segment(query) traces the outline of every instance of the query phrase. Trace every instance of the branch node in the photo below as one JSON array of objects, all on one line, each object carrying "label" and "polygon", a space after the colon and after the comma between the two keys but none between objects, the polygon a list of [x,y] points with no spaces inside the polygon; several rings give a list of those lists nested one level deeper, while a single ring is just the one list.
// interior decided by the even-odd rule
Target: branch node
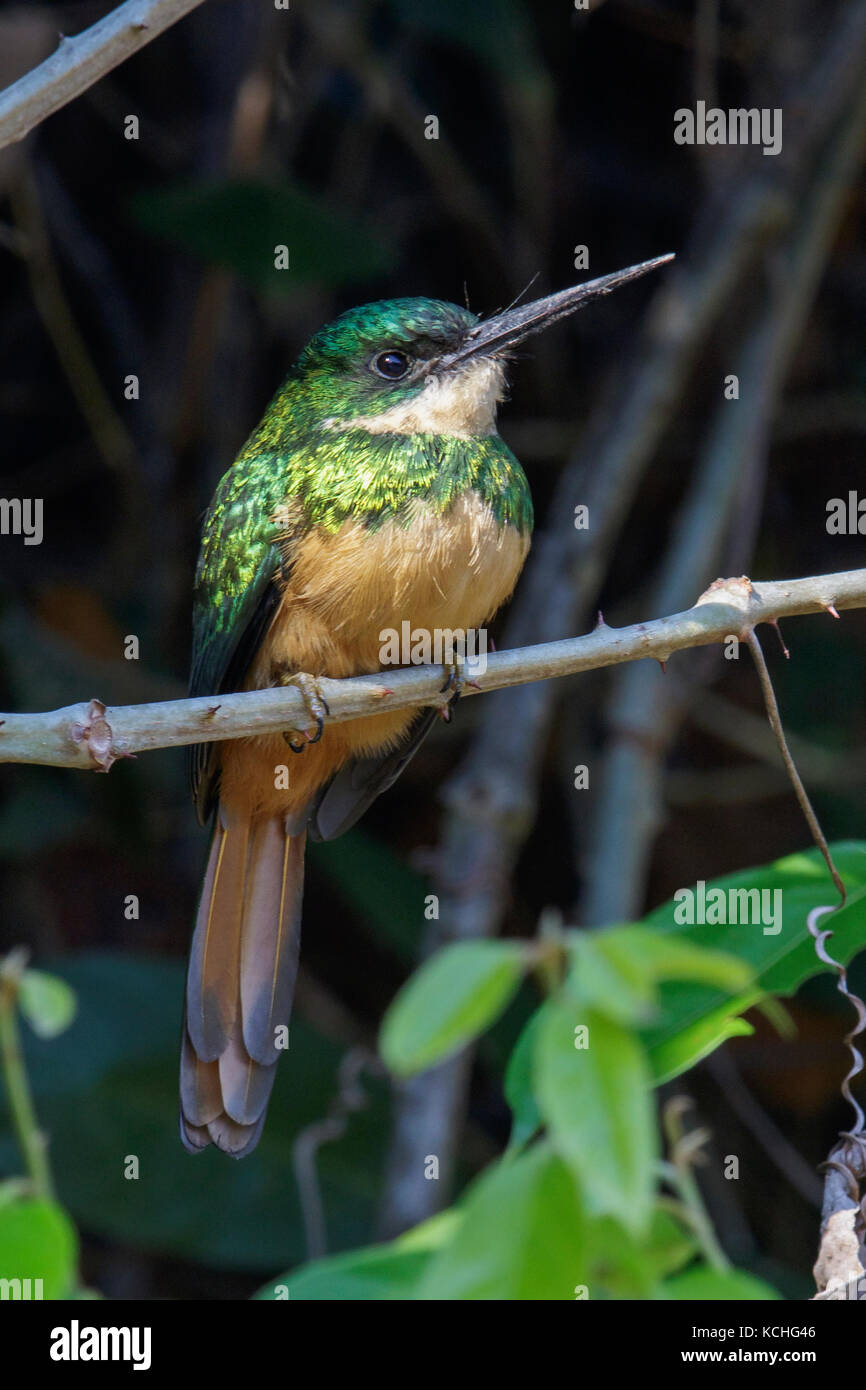
[{"label": "branch node", "polygon": [[115,761],[120,758],[134,756],[126,753],[115,751],[113,747],[113,730],[105,717],[106,707],[100,700],[93,698],[89,705],[86,724],[73,724],[71,731],[71,737],[76,744],[85,744],[96,771],[107,773]]}]

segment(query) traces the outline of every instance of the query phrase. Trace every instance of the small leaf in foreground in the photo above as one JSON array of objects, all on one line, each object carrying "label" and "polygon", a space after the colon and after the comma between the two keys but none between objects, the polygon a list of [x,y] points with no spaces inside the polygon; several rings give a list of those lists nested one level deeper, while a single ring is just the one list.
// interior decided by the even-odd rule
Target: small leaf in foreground
[{"label": "small leaf in foreground", "polygon": [[405,1076],[424,1069],[454,1053],[488,1027],[504,1009],[518,988],[529,960],[524,946],[504,941],[462,942],[442,949],[416,973],[402,989],[388,1011],[383,1024],[380,1043],[383,1058],[394,1073]]}]

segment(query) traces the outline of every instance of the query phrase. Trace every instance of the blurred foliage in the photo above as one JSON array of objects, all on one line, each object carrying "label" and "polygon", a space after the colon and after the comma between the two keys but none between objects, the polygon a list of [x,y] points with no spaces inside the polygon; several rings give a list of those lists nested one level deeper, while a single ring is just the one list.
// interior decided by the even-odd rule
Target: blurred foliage
[{"label": "blurred foliage", "polygon": [[[59,1050],[51,1043],[28,1037],[24,1053],[41,1122],[53,1143],[58,1193],[78,1223],[99,1237],[226,1267],[265,1271],[288,1259],[302,1259],[305,1246],[297,1191],[291,1181],[293,1141],[304,1127],[316,1120],[333,1089],[338,1050],[298,1018],[291,1023],[291,1064],[278,1072],[267,1129],[254,1164],[226,1163],[214,1149],[189,1162],[177,1136],[177,1055],[184,973],[180,963],[107,953],[84,953],[62,964],[64,978],[78,999],[78,1013]],[[368,1231],[378,1190],[388,1113],[381,1083],[370,1083],[370,1107],[357,1116],[344,1140],[322,1148],[319,1166],[323,1199],[334,1225],[357,1241]],[[14,1169],[14,1146],[0,1096],[0,1164]],[[127,1177],[128,1155],[138,1158],[138,1176]]]},{"label": "blurred foliage", "polygon": [[[552,985],[550,995],[527,1025],[512,1055],[504,1088],[514,1119],[509,1149],[470,1188],[455,1210],[386,1245],[314,1264],[279,1278],[260,1292],[259,1298],[556,1300],[607,1297],[698,1300],[773,1299],[779,1294],[759,1278],[730,1268],[715,1244],[701,1243],[704,1213],[694,1207],[696,1189],[682,1181],[676,1148],[662,1175],[668,1196],[659,1191],[660,1161],[653,1089],[652,1040],[641,1024],[666,1041],[666,1062],[682,1072],[729,1035],[728,1023],[760,997],[762,984],[783,995],[820,969],[806,926],[806,915],[829,896],[825,865],[816,850],[705,885],[728,895],[740,888],[783,892],[785,919],[778,935],[765,935],[754,920],[741,924],[734,956],[702,945],[707,926],[678,926],[676,902],[666,903],[641,924],[584,932],[548,932],[539,943],[464,943],[444,948],[412,978],[389,1009],[382,1027],[382,1051],[394,1071],[408,1075],[442,1060],[487,1026],[514,993],[521,966],[541,970]],[[866,936],[866,843],[833,846],[832,851],[850,896],[832,916],[832,953],[845,963]],[[715,1037],[695,1050],[695,1014],[713,1018]]]},{"label": "blurred foliage", "polygon": [[[296,189],[251,182],[232,182],[208,187],[192,186],[140,194],[133,200],[132,211],[143,227],[166,238],[202,259],[228,268],[263,291],[284,294],[296,292],[298,284],[345,285],[380,275],[389,262],[389,251],[373,233],[322,206],[321,202]],[[290,264],[282,269],[275,267],[275,252],[278,246],[290,247]]]},{"label": "blurred foliage", "polygon": [[44,1199],[4,1200],[4,1185],[0,1185],[0,1279],[22,1279],[31,1281],[31,1289],[37,1287],[32,1281],[42,1280],[41,1295],[46,1300],[67,1298],[73,1295],[76,1287],[77,1239],[74,1229],[62,1207]]}]

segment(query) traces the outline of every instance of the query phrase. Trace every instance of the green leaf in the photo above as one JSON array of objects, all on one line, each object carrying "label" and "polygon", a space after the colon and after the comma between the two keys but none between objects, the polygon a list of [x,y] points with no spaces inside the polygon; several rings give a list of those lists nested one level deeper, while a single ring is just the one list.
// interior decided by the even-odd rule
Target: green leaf
[{"label": "green leaf", "polygon": [[591,1299],[601,1296],[625,1299],[648,1299],[655,1295],[659,1280],[679,1269],[694,1257],[698,1249],[695,1235],[663,1208],[655,1205],[647,1231],[638,1238],[613,1217],[607,1216],[594,1219],[587,1225],[587,1261],[592,1282],[588,1292]]},{"label": "green leaf", "polygon": [[[52,1201],[40,1199],[18,1201],[0,1206],[0,1280],[30,1280],[30,1296],[53,1300],[69,1297],[76,1283],[77,1241],[75,1230],[62,1207]],[[42,1280],[40,1293],[34,1293],[34,1280]],[[24,1284],[18,1296],[22,1296],[27,1288]]]},{"label": "green leaf", "polygon": [[[760,1000],[762,991],[791,995],[805,980],[826,970],[816,956],[806,920],[813,907],[835,902],[835,893],[818,850],[793,854],[777,862],[713,880],[706,888],[751,889],[780,893],[781,919],[779,933],[765,933],[761,923],[708,923],[682,924],[676,921],[677,902],[669,901],[651,913],[644,921],[667,940],[727,951],[753,967],[754,987],[732,999],[717,985],[677,980],[662,983],[659,1019],[641,1033],[651,1055],[664,1057],[663,1049],[687,1029],[694,1028],[702,1046],[693,1052],[694,1060],[712,1051],[711,1030],[718,1026],[717,1042],[724,1041],[723,1017],[735,1017]],[[834,860],[849,891],[848,903],[820,924],[834,931],[829,951],[844,963],[866,944],[866,845],[854,841],[831,845]],[[660,1074],[671,1075],[685,1068],[689,1049],[685,1046],[657,1068]],[[707,1034],[701,1037],[700,1021],[708,1020]]]},{"label": "green leaf", "polygon": [[648,1021],[656,1013],[658,996],[655,977],[640,955],[629,950],[621,935],[621,927],[607,930],[573,932],[569,934],[569,951],[573,964],[566,983],[567,990],[581,1006],[592,1008],[625,1025]]},{"label": "green leaf", "polygon": [[386,1246],[379,1250],[368,1250],[323,1261],[269,1284],[255,1298],[276,1300],[366,1301],[409,1300],[429,1260],[429,1254],[423,1251],[401,1251]]},{"label": "green leaf", "polygon": [[435,1251],[449,1239],[459,1223],[459,1217],[453,1209],[428,1220],[389,1244],[365,1248],[313,1262],[272,1280],[254,1295],[255,1300],[274,1301],[404,1301],[413,1298],[415,1290]]},{"label": "green leaf", "polygon": [[701,982],[731,993],[745,990],[753,981],[753,971],[749,964],[733,955],[653,930],[643,925],[625,925],[599,934],[609,938],[608,950],[615,948],[618,958],[628,958],[654,980],[688,980]]},{"label": "green leaf", "polygon": [[659,997],[657,985],[662,980],[681,979],[701,982],[732,993],[743,990],[751,982],[753,973],[750,967],[733,956],[655,931],[644,925],[625,925],[599,930],[568,933],[568,945],[573,964],[566,983],[568,991],[582,1004],[595,1009],[624,1024],[648,1023],[657,1012]]},{"label": "green leaf", "polygon": [[[643,1047],[633,1034],[594,1009],[580,1011],[564,996],[545,1005],[535,1052],[535,1093],[554,1146],[578,1173],[589,1210],[616,1215],[629,1230],[642,1231],[650,1218],[654,1188],[654,1165],[658,1151],[651,1073]],[[577,1026],[586,1026],[588,1046],[578,1047]]]},{"label": "green leaf", "polygon": [[381,1053],[393,1073],[406,1076],[422,1070],[454,1053],[488,1027],[500,1015],[518,988],[527,963],[526,948],[509,941],[462,942],[442,949],[409,980],[390,1007],[383,1023],[380,1042]]},{"label": "green leaf", "polygon": [[647,1050],[656,1086],[669,1081],[695,1065],[713,1052],[728,1039],[739,1036],[751,1036],[755,1031],[752,1025],[742,1018],[730,1016],[730,1005],[722,1005],[718,1009],[684,1028],[666,1041],[658,1042]]},{"label": "green leaf", "polygon": [[513,1115],[513,1122],[509,1142],[509,1151],[519,1150],[532,1138],[541,1125],[541,1116],[533,1090],[533,1055],[543,1010],[539,1008],[526,1023],[513,1050],[507,1065],[504,1081],[504,1095]]},{"label": "green leaf", "polygon": [[673,1277],[661,1284],[657,1297],[664,1299],[687,1301],[691,1300],[766,1301],[779,1299],[780,1295],[772,1286],[749,1274],[739,1270],[721,1271],[705,1266],[697,1266]]},{"label": "green leaf", "polygon": [[656,1277],[670,1275],[693,1257],[697,1247],[697,1241],[693,1232],[662,1207],[657,1206],[653,1213],[651,1225],[645,1243],[645,1253]]},{"label": "green leaf", "polygon": [[473,1184],[460,1204],[463,1219],[452,1240],[433,1258],[414,1296],[424,1300],[574,1300],[576,1286],[587,1283],[584,1249],[584,1215],[573,1175],[547,1145],[541,1142],[509,1163],[497,1163]]},{"label": "green leaf", "polygon": [[[236,180],[224,182],[187,184],[136,194],[131,204],[134,216],[145,229],[175,243],[203,260],[228,267],[253,284],[275,293],[292,293],[299,284],[340,285],[362,281],[385,272],[393,262],[393,254],[376,233],[338,213],[321,200],[292,186]],[[275,246],[288,247],[289,269],[275,269]]]},{"label": "green leaf", "polygon": [[27,969],[22,974],[19,985],[18,999],[21,1012],[39,1038],[48,1039],[56,1037],[70,1026],[76,1014],[76,1001],[74,992],[64,980],[54,975],[37,970]]}]

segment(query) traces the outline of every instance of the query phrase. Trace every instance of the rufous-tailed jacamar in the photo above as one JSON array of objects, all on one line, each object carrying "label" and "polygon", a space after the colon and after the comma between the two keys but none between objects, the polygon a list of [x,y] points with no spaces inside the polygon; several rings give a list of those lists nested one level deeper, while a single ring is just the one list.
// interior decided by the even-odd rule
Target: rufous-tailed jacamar
[{"label": "rufous-tailed jacamar", "polygon": [[[350,310],[313,336],[236,461],[221,480],[207,514],[196,576],[191,694],[200,695],[267,687],[298,679],[322,731],[314,677],[346,677],[380,670],[381,632],[409,621],[412,631],[478,629],[511,594],[529,548],[533,507],[522,467],[496,432],[496,410],[505,390],[505,361],[515,345],[593,300],[670,259],[662,257],[482,320],[453,304],[418,297],[385,301]],[[405,765],[436,713],[400,710],[328,726],[320,739],[293,742],[304,754],[287,760],[284,736],[273,735],[200,745],[193,750],[193,791],[202,823],[216,809],[215,829],[191,947],[181,1068],[181,1133],[187,1149],[199,1151],[211,1143],[239,1158],[258,1142],[280,1052],[285,1044],[298,958],[305,837],[332,838],[350,826]],[[288,790],[276,771],[289,763]]]}]

